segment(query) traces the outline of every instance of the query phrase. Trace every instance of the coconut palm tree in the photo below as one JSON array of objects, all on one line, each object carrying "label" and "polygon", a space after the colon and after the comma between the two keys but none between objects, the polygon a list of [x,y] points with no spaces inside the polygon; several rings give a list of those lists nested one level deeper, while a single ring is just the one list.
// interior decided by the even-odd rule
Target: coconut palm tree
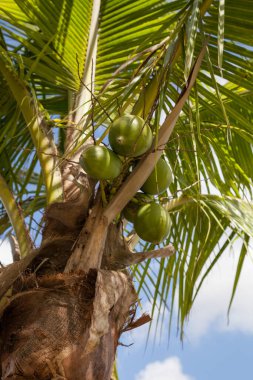
[{"label": "coconut palm tree", "polygon": [[[252,90],[253,86],[251,42],[253,11],[249,0],[176,0],[172,1],[144,0],[0,0],[1,27],[0,42],[0,103],[0,159],[1,237],[10,239],[14,262],[0,271],[1,351],[1,379],[110,379],[119,338],[122,333],[151,321],[148,315],[135,318],[139,293],[153,304],[151,315],[157,310],[161,323],[166,311],[178,304],[178,323],[182,338],[184,325],[203,281],[229,245],[237,238],[241,239],[241,251],[237,252],[238,264],[231,298],[232,302],[252,233],[253,214],[250,199],[252,192]],[[120,157],[120,174],[113,180],[95,178],[81,165],[85,152],[92,146],[108,146],[108,133],[114,120],[129,114],[140,117],[152,130],[153,142],[148,151],[138,157]],[[154,242],[147,242],[136,235],[133,223],[127,221],[123,210],[131,200],[138,209],[152,202],[160,204],[172,220],[168,237],[158,245]],[[139,191],[162,155],[174,174],[169,188],[151,199]],[[156,233],[157,224],[149,223],[150,234]],[[95,162],[89,162],[91,168],[97,169]]]}]

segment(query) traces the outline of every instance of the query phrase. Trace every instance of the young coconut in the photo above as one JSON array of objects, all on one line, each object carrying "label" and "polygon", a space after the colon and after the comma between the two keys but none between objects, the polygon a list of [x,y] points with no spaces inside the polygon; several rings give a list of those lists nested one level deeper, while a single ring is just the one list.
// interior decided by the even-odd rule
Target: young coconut
[{"label": "young coconut", "polygon": [[152,202],[153,198],[152,197],[142,193],[137,193],[129,202],[125,207],[123,210],[122,215],[123,213],[124,218],[130,222],[134,223],[135,216],[136,216],[138,211],[141,206],[146,204]]},{"label": "young coconut", "polygon": [[170,168],[164,159],[160,158],[157,163],[154,169],[144,184],[141,188],[141,190],[145,193],[153,195],[162,193],[163,192],[168,188],[172,181],[172,173]]},{"label": "young coconut", "polygon": [[141,117],[135,115],[127,114],[120,117],[113,122],[109,132],[109,141],[112,148],[114,152],[118,154],[123,156],[136,157],[141,155],[147,151],[151,147],[153,138],[152,137],[152,132],[150,128]]},{"label": "young coconut", "polygon": [[171,219],[168,212],[164,208],[158,204],[153,202],[140,207],[134,219],[134,227],[136,232],[140,238],[148,242],[155,243],[160,243],[166,238],[169,233],[171,226]]},{"label": "young coconut", "polygon": [[109,149],[103,146],[88,146],[83,152],[80,158],[79,162],[81,166],[85,171],[91,178],[101,180],[106,179],[108,180],[116,178],[121,173],[122,169],[122,163],[118,156],[113,152]]}]

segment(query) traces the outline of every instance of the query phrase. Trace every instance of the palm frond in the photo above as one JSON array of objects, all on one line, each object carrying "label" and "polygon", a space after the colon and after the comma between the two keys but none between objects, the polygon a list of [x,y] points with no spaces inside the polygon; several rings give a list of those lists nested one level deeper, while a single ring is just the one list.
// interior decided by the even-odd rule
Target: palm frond
[{"label": "palm frond", "polygon": [[[8,5],[0,3],[0,17],[8,23],[3,25],[3,30],[7,37],[13,41],[12,43],[25,47],[26,54],[23,54],[19,49],[17,53],[21,54],[25,65],[31,71],[47,81],[52,82],[52,78],[56,84],[73,89],[79,89],[80,83],[78,70],[83,71],[84,69],[89,29],[89,21],[91,13],[92,3],[90,0],[81,1],[77,0],[73,1],[67,0],[59,2],[41,0],[36,2],[29,0],[22,1],[16,0],[11,0]],[[77,58],[79,63],[79,68],[77,64]]]}]

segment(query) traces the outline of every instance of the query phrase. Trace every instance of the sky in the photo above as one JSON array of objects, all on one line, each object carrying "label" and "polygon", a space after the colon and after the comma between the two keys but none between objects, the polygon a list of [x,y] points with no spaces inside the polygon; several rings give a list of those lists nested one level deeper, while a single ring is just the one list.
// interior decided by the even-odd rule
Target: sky
[{"label": "sky", "polygon": [[[229,325],[227,318],[227,308],[231,293],[240,248],[239,243],[235,243],[232,251],[227,250],[214,269],[207,278],[192,309],[183,344],[180,340],[174,325],[169,342],[167,325],[168,315],[166,317],[160,340],[154,344],[154,335],[153,331],[146,349],[146,341],[148,325],[143,326],[129,333],[122,334],[120,341],[123,345],[119,346],[117,362],[120,380],[252,380],[253,366],[252,354],[253,350],[253,252],[246,258],[230,315]],[[0,262],[7,264],[11,258],[8,242],[3,242],[0,246]],[[143,306],[144,310],[149,311],[151,306],[147,301]],[[132,344],[128,347],[122,346]]]},{"label": "sky", "polygon": [[[207,278],[197,298],[187,325],[183,345],[180,341],[175,328],[171,333],[171,337],[168,343],[167,327],[165,322],[160,342],[153,344],[152,336],[146,349],[146,339],[148,326],[144,326],[120,338],[123,344],[134,344],[129,347],[120,347],[118,357],[118,367],[121,380],[224,380],[252,380],[253,362],[252,358],[253,346],[253,253],[246,258],[230,315],[228,325],[227,311],[239,253],[239,243],[236,243],[232,252],[226,251],[217,265]],[[147,312],[150,305],[146,304]]]}]

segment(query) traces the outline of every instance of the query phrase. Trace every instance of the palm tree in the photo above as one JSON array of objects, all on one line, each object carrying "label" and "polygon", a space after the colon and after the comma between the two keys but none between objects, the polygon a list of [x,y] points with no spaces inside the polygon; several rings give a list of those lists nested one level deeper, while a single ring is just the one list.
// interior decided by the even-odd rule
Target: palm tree
[{"label": "palm tree", "polygon": [[[153,305],[151,315],[157,310],[161,322],[167,309],[172,313],[174,304],[178,303],[178,324],[183,338],[183,327],[203,281],[228,246],[239,236],[242,244],[230,303],[232,302],[252,233],[252,204],[248,201],[252,193],[252,90],[253,86],[251,38],[253,11],[249,0],[200,0],[120,0],[35,0],[1,0],[0,69],[1,92],[0,147],[1,236],[10,238],[14,262],[0,271],[1,349],[1,379],[110,379],[119,337],[125,332],[151,320],[146,314],[135,320],[138,296],[141,291]],[[112,121],[128,113],[140,116],[153,130],[153,144],[149,151],[142,155],[136,166],[133,157],[122,159],[122,173],[113,181],[91,179],[82,168],[78,161],[87,145],[108,144],[108,134]],[[161,155],[169,162],[174,178],[168,190],[154,198],[170,213],[172,224],[167,240],[157,246],[137,237],[132,223],[127,222],[122,211],[147,179]]]}]

